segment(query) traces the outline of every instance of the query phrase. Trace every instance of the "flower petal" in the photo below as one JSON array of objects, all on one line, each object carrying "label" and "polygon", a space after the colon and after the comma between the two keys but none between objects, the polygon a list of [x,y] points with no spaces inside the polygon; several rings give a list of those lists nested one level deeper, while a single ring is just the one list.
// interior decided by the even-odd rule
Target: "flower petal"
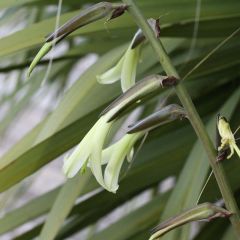
[{"label": "flower petal", "polygon": [[114,193],[116,193],[116,192],[118,188],[119,187],[118,182],[120,171],[126,155],[122,148],[118,149],[116,149],[116,150],[112,155],[112,157],[107,165],[107,166],[104,173],[104,179],[108,190]]},{"label": "flower petal", "polygon": [[96,128],[97,122],[85,136],[75,149],[71,155],[64,160],[63,171],[65,175],[69,178],[71,178],[75,176],[86,162],[88,159],[92,148],[91,141],[92,136],[94,133]]},{"label": "flower petal", "polygon": [[102,151],[105,140],[108,133],[112,124],[112,121],[111,123],[107,123],[107,116],[102,116],[98,121],[96,126],[96,130],[94,135],[92,135],[92,139],[91,140],[93,148],[90,156],[89,163],[92,172],[99,184],[106,188],[103,177],[102,170]]},{"label": "flower petal", "polygon": [[133,147],[133,146],[138,139],[138,138],[142,136],[142,134],[133,134],[129,135],[127,134],[121,139],[116,143],[113,145],[116,146],[112,149],[114,150],[112,153],[111,158],[108,163],[105,170],[104,177],[105,184],[108,190],[114,193],[116,193],[116,192],[118,188],[119,187],[118,182],[119,177],[121,168],[125,158],[131,151]]},{"label": "flower petal", "polygon": [[136,47],[137,48],[132,49],[130,44],[130,46],[125,53],[125,57],[123,63],[121,74],[121,83],[122,91],[124,92],[134,85],[135,83],[136,74],[137,66],[139,60],[140,50],[140,46]]},{"label": "flower petal", "polygon": [[115,144],[112,144],[112,145],[106,148],[102,151],[102,165],[104,165],[108,163],[111,157],[111,155],[115,148]]},{"label": "flower petal", "polygon": [[134,154],[134,149],[133,147],[127,155],[127,161],[130,163],[132,161]]},{"label": "flower petal", "polygon": [[100,75],[97,76],[97,81],[101,84],[111,84],[119,80],[120,80],[121,76],[121,72],[123,64],[124,56],[123,56],[116,65],[104,73]]}]

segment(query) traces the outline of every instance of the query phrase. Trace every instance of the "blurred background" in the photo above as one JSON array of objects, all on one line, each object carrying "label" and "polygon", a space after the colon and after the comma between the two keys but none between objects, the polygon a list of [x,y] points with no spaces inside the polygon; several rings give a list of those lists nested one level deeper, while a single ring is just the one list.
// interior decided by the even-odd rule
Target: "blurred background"
[{"label": "blurred background", "polygon": [[[104,86],[97,83],[95,76],[111,67],[122,54],[137,29],[136,25],[127,14],[109,23],[105,20],[101,20],[75,32],[59,44],[41,60],[31,77],[27,78],[27,68],[44,42],[44,37],[58,25],[57,14],[61,15],[60,25],[78,14],[80,9],[84,9],[99,1],[14,0],[1,0],[0,5],[0,162],[0,207],[1,211],[0,228],[0,240],[19,239],[32,239],[38,235],[44,222],[54,203],[59,186],[65,183],[66,179],[62,172],[63,159],[82,138],[91,127],[104,107],[121,93],[120,83]],[[77,209],[66,220],[57,239],[100,239],[139,240],[148,238],[150,229],[157,223],[168,202],[168,196],[183,172],[194,146],[200,144],[187,122],[170,124],[150,134],[123,183],[120,194],[112,195],[101,190],[93,178],[76,202]],[[147,17],[160,17],[161,36],[175,66],[183,76],[189,72],[220,43],[225,40],[239,27],[240,13],[240,2],[233,0],[228,1],[186,0],[180,2],[176,0],[138,0],[137,2]],[[239,34],[235,35],[219,51],[214,54],[186,80],[186,84],[205,124],[212,121],[211,136],[215,138],[215,117],[220,108],[230,118],[234,130],[239,124],[239,56]],[[196,164],[187,168],[196,170],[195,176],[186,176],[186,182],[178,190],[175,204],[167,207],[176,213],[194,203],[209,173],[208,164],[206,168]],[[184,230],[190,239],[221,239],[225,240],[234,239],[228,221],[218,222],[207,227],[203,224],[192,224],[190,228]],[[153,73],[164,73],[150,47],[146,43],[143,48],[137,74],[138,79]],[[239,195],[239,163],[236,159],[225,164],[234,192]],[[203,200],[223,203],[213,177],[203,195]],[[166,95],[160,95],[146,104],[146,113],[152,112]],[[196,161],[208,161],[201,148],[194,154]],[[204,229],[208,235],[204,236],[200,229]],[[62,203],[68,202],[68,195]],[[82,216],[82,210],[87,209]],[[174,96],[170,101],[175,102]],[[35,199],[40,200],[38,205]]]}]

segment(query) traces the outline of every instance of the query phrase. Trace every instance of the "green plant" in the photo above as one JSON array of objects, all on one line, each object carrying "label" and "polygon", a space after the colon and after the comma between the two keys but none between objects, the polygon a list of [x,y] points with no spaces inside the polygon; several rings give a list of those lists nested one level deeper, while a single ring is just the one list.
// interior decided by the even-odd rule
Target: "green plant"
[{"label": "green plant", "polygon": [[[26,82],[21,80],[26,78],[25,71],[36,54],[33,50],[44,42],[44,37],[54,29],[55,17],[46,11],[52,1],[27,0],[29,1],[2,1],[0,8],[8,8],[2,18],[7,20],[10,15],[23,9],[35,16],[35,22],[27,27],[0,40],[0,54],[9,65],[1,67],[0,72],[7,74],[14,70],[19,72],[19,82],[13,92],[1,99],[1,103],[10,102],[25,86],[29,86],[29,91],[25,94],[23,103],[14,104],[6,118],[2,120],[1,132],[6,131],[9,121],[14,119],[38,91],[45,74],[47,61],[42,59],[56,45],[61,42],[67,43],[67,50],[59,57],[53,60],[52,69],[44,84],[49,87],[55,84],[59,93],[63,93],[65,86],[76,60],[82,58],[93,51],[100,56],[64,94],[60,94],[60,101],[56,108],[2,157],[0,163],[0,191],[4,192],[78,144],[74,154],[65,160],[64,172],[70,177],[62,186],[40,196],[21,207],[12,210],[0,219],[0,234],[6,233],[47,213],[41,223],[25,233],[19,235],[16,239],[31,239],[38,236],[42,239],[64,239],[96,223],[113,210],[148,190],[153,192],[148,203],[136,209],[101,231],[94,229],[88,239],[146,239],[150,237],[148,230],[160,221],[165,220],[195,206],[200,202],[215,202],[223,197],[230,218],[232,226],[226,221],[203,225],[193,239],[228,239],[232,230],[239,236],[239,218],[237,205],[239,185],[239,162],[235,157],[220,163],[216,161],[216,151],[212,142],[216,129],[216,116],[220,112],[229,119],[234,130],[239,124],[239,59],[238,54],[239,20],[238,1],[220,2],[216,0],[195,2],[188,0],[182,2],[176,1],[138,0],[136,6],[132,0],[126,0],[119,4],[102,3],[89,8],[81,13],[85,23],[52,34],[53,38],[48,38],[40,54],[28,72],[32,74]],[[145,139],[146,129],[125,135],[117,142],[113,144],[111,140],[130,111],[138,105],[142,108],[138,118],[145,118],[140,124],[148,124],[147,129],[154,127]],[[64,23],[77,14],[75,10],[76,1],[63,1],[60,23]],[[151,115],[160,104],[161,109],[170,103],[183,104],[184,110],[177,118],[171,111],[160,115]],[[191,228],[187,225],[166,234],[162,239],[189,239]],[[177,179],[174,188],[168,193],[158,193],[158,185],[171,175]],[[209,171],[208,158],[218,184],[211,179],[204,188]],[[111,104],[121,91],[119,83],[104,85],[97,83],[113,83],[121,77],[123,95]],[[117,193],[115,195],[104,190],[95,191],[99,186],[88,169],[87,164],[98,181],[106,190]],[[208,205],[206,218],[210,218],[219,212],[212,212],[212,208]],[[78,35],[83,38],[80,44],[74,43],[73,38]],[[75,200],[91,192],[91,196],[81,201]],[[110,104],[109,108],[98,119],[99,114]],[[124,161],[125,157],[132,161],[128,166]],[[185,115],[189,120],[177,121]],[[138,153],[132,152],[133,145]],[[104,23],[108,14],[110,20]],[[147,140],[142,144],[138,139]],[[79,1],[83,5],[89,1]],[[32,72],[34,67],[42,66]],[[85,174],[79,174],[80,168]],[[105,169],[101,164],[108,164]],[[140,29],[138,31],[134,19]],[[175,96],[173,88],[180,100]]]}]

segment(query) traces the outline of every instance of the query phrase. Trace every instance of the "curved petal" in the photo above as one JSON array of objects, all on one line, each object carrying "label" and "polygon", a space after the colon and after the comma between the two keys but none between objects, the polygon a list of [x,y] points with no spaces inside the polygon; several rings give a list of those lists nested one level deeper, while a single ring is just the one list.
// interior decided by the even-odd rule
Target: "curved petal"
[{"label": "curved petal", "polygon": [[126,155],[122,148],[118,149],[116,147],[116,151],[112,154],[112,157],[107,165],[107,166],[104,173],[104,180],[108,190],[114,193],[116,193],[117,190],[119,186],[118,183],[119,176],[122,165],[126,156]]},{"label": "curved petal", "polygon": [[101,84],[111,84],[119,80],[120,80],[121,76],[121,72],[124,58],[124,56],[123,56],[116,65],[104,73],[100,75],[97,76],[97,81]]},{"label": "curved petal", "polygon": [[105,184],[108,190],[114,193],[116,193],[117,190],[119,186],[118,183],[121,168],[125,158],[131,151],[133,147],[133,146],[140,136],[143,136],[140,134],[133,134],[129,135],[127,134],[121,139],[116,143],[114,145],[113,151],[110,159],[107,165],[105,170],[104,177]]},{"label": "curved petal", "polygon": [[121,83],[122,91],[124,92],[134,85],[135,83],[136,74],[138,61],[139,61],[140,50],[140,46],[137,47],[133,49],[132,50],[131,45],[127,50],[125,54],[125,57],[123,63],[121,74]]},{"label": "curved petal", "polygon": [[127,161],[130,163],[132,161],[134,154],[134,147],[132,147],[132,149],[130,151],[127,155]]},{"label": "curved petal", "polygon": [[75,149],[71,155],[64,160],[63,171],[65,175],[69,178],[71,178],[75,176],[86,162],[88,160],[90,153],[92,149],[91,140],[92,136],[95,131],[95,129],[97,124],[97,122],[85,136]]},{"label": "curved petal", "polygon": [[111,155],[115,148],[115,144],[112,144],[112,145],[106,148],[102,151],[102,159],[101,164],[104,165],[108,163],[111,157]]},{"label": "curved petal", "polygon": [[97,123],[96,130],[91,140],[93,148],[90,156],[89,163],[92,172],[99,184],[106,188],[103,177],[102,168],[102,151],[105,140],[108,133],[113,122],[107,123],[107,118],[106,116],[102,116],[98,121]]}]

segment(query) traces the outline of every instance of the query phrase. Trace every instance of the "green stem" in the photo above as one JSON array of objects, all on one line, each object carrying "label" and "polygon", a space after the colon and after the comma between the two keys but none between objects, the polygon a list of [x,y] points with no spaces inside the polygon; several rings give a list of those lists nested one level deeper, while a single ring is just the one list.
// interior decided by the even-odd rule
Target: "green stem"
[{"label": "green stem", "polygon": [[[231,189],[226,177],[224,170],[221,164],[216,162],[216,152],[212,142],[209,136],[206,131],[203,123],[191,99],[191,98],[183,84],[180,82],[175,88],[176,93],[178,96],[183,106],[188,114],[189,119],[198,137],[202,143],[208,156],[210,164],[212,168],[218,185],[224,200],[227,208],[230,212],[234,213],[230,218],[230,220],[237,236],[240,240],[240,213]],[[149,25],[136,5],[133,0],[123,0],[123,2],[129,5],[128,11],[132,16],[137,24],[142,30],[146,38],[152,46],[159,59],[159,61],[167,75],[172,76],[179,78],[179,76],[176,70],[166,52],[160,40],[157,39],[152,29]]]}]

